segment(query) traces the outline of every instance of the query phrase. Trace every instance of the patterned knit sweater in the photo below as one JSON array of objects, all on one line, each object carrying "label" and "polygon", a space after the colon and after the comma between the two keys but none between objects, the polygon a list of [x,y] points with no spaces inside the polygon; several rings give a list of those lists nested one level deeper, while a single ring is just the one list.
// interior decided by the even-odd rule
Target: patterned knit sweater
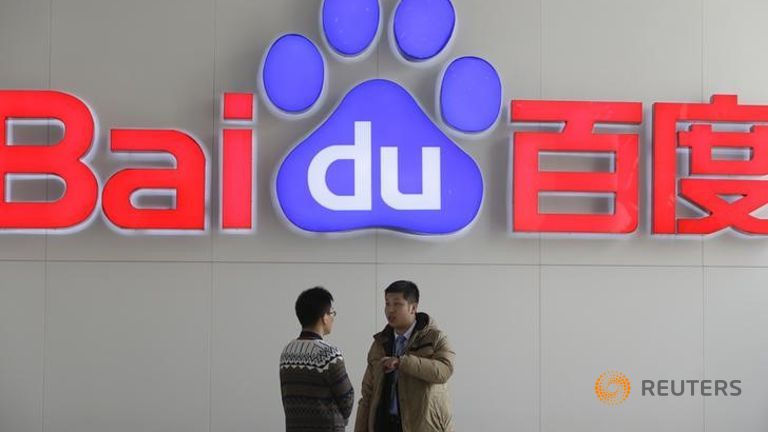
[{"label": "patterned knit sweater", "polygon": [[352,410],[354,399],[354,391],[347,374],[341,352],[338,348],[327,343],[319,336],[310,332],[303,332],[299,338],[290,342],[283,350],[280,361],[280,376],[283,406],[285,412],[287,432],[335,432],[344,431]]}]

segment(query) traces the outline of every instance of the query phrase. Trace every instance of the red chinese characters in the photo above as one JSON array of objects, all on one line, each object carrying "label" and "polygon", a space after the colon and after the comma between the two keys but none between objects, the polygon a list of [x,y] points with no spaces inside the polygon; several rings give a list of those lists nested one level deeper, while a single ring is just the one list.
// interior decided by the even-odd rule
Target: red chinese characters
[{"label": "red chinese characters", "polygon": [[[654,103],[653,184],[653,234],[710,234],[729,228],[751,234],[768,234],[768,220],[756,217],[752,214],[768,203],[768,182],[759,178],[768,174],[768,126],[753,125],[748,132],[726,132],[713,130],[712,122],[751,124],[768,121],[768,106],[738,106],[736,96],[714,95],[710,104]],[[685,200],[703,213],[702,217],[677,217],[678,196]],[[742,150],[750,156],[740,159],[725,159],[714,156],[717,150],[730,151]],[[688,154],[687,173],[678,180],[677,155],[682,151]],[[685,130],[677,132],[679,122],[694,123]]]},{"label": "red chinese characters", "polygon": [[[590,233],[623,234],[635,231],[638,224],[638,135],[634,133],[593,133],[595,123],[639,124],[642,120],[642,104],[631,102],[573,102],[551,101],[512,101],[511,116],[513,122],[565,122],[565,127],[561,133],[543,132],[515,132],[514,137],[513,168],[513,228],[515,232]],[[592,194],[610,194],[613,198],[614,211],[610,214],[581,214],[541,213],[539,209],[539,198],[541,193]],[[540,169],[539,160],[542,153],[586,154],[603,153],[613,156],[614,167],[611,172],[580,172],[544,171]]]}]

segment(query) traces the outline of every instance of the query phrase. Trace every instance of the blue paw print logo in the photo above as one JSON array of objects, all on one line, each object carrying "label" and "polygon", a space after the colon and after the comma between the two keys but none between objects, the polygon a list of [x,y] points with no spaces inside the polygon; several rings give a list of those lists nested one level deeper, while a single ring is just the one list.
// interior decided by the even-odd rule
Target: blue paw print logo
[{"label": "blue paw print logo", "polygon": [[[434,235],[454,233],[469,226],[479,212],[483,196],[483,179],[477,164],[433,122],[408,91],[396,82],[384,79],[369,79],[352,88],[326,120],[312,131],[286,155],[278,170],[275,182],[276,199],[285,217],[302,230],[313,232],[338,232],[372,228],[384,228],[408,233]],[[301,34],[287,34],[278,38],[267,51],[260,74],[260,84],[272,108],[287,116],[300,116],[312,110],[325,90],[327,81],[326,60],[316,44]],[[461,134],[476,134],[489,130],[500,115],[502,91],[498,73],[487,61],[476,57],[461,57],[451,61],[444,70],[439,82],[438,115],[448,127]],[[445,49],[455,32],[456,16],[451,0],[400,0],[395,9],[390,32],[397,55],[413,64],[433,59]],[[351,60],[364,57],[374,46],[381,31],[382,15],[378,0],[324,0],[320,19],[325,40],[335,55]]]}]

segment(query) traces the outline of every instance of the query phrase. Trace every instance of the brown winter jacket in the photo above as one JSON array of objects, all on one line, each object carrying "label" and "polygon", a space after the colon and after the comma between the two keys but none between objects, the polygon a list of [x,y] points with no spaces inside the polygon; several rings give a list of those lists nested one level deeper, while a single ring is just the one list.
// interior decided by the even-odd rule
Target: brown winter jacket
[{"label": "brown winter jacket", "polygon": [[[398,383],[399,406],[403,432],[453,432],[454,428],[447,382],[453,373],[453,363],[455,354],[449,344],[446,335],[436,327],[435,322],[426,314],[418,312],[416,326],[406,345],[405,353],[400,360]],[[380,432],[388,413],[391,374],[385,374],[381,361],[383,357],[392,355],[394,340],[394,330],[388,325],[383,331],[374,335],[374,341],[368,353],[367,365],[361,389],[362,397],[358,405],[355,432]]]}]

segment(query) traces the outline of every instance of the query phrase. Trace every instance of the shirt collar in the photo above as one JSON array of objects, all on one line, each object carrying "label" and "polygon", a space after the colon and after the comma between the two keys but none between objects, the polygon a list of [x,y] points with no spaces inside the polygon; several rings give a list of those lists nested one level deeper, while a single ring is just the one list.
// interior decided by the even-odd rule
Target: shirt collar
[{"label": "shirt collar", "polygon": [[300,334],[299,339],[323,339],[322,336],[314,332],[305,330],[301,330],[303,331]]},{"label": "shirt collar", "polygon": [[395,335],[395,337],[400,336],[404,336],[406,340],[409,340],[415,328],[416,324],[416,320],[415,319],[411,326],[407,329],[405,333],[401,335],[398,334],[397,331],[394,331]]}]

